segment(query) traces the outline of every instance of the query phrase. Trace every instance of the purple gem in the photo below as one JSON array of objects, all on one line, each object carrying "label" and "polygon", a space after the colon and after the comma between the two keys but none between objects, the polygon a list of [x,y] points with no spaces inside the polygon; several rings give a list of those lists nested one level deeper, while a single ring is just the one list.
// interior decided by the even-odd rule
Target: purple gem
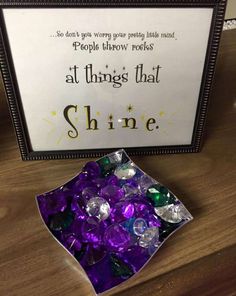
[{"label": "purple gem", "polygon": [[83,168],[83,172],[87,173],[88,177],[92,179],[92,178],[96,178],[100,176],[101,175],[101,171],[100,167],[97,162],[93,161],[89,161],[91,162],[86,163],[84,167]]},{"label": "purple gem", "polygon": [[90,187],[94,187],[94,185],[91,181],[87,180],[80,180],[76,181],[76,182],[73,187],[73,191],[77,194],[81,193],[85,188]]},{"label": "purple gem", "polygon": [[114,203],[118,201],[124,197],[124,190],[121,188],[115,185],[108,185],[101,189],[101,190],[99,195],[106,199],[107,200],[112,203]]},{"label": "purple gem", "polygon": [[119,180],[115,175],[111,175],[107,177],[106,180],[107,184],[111,185],[115,185],[118,186],[119,184]]},{"label": "purple gem", "polygon": [[69,235],[73,235],[81,240],[82,240],[82,233],[81,235],[82,223],[84,223],[80,220],[75,218],[75,219],[72,223],[63,233],[63,234],[68,236]]},{"label": "purple gem", "polygon": [[85,221],[83,222],[81,231],[82,233],[83,241],[86,242],[94,243],[99,244],[101,241],[102,237],[101,232],[101,228],[98,222],[98,221],[99,220],[94,217],[90,217]]},{"label": "purple gem", "polygon": [[112,224],[105,230],[104,237],[104,244],[105,242],[107,248],[109,251],[118,252],[122,252],[128,249],[128,246],[129,248],[131,238],[129,233],[122,225],[116,224]]},{"label": "purple gem", "polygon": [[76,177],[79,181],[80,180],[84,181],[88,179],[88,175],[87,172],[82,172]]},{"label": "purple gem", "polygon": [[158,218],[158,217],[152,214],[150,215],[148,215],[146,220],[147,220],[149,227],[159,227],[161,226],[161,222]]},{"label": "purple gem", "polygon": [[43,212],[44,216],[46,217],[49,215],[55,214],[59,212],[63,212],[66,209],[67,205],[67,201],[65,196],[63,192],[61,191],[54,191],[54,192],[47,194],[39,196],[38,199],[40,211]]},{"label": "purple gem", "polygon": [[121,222],[125,220],[133,217],[134,213],[134,206],[131,202],[127,201],[122,201],[124,202],[118,202],[112,209],[110,216],[111,221],[114,222]]},{"label": "purple gem", "polygon": [[139,246],[131,246],[129,249],[119,255],[119,257],[123,259],[124,261],[129,263],[131,265],[135,272],[139,271],[147,261],[149,258],[150,257],[148,253],[147,249],[143,248]]},{"label": "purple gem", "polygon": [[80,241],[73,235],[71,235],[67,236],[64,240],[63,245],[72,253],[74,253],[74,251],[79,251],[81,250],[81,246],[82,246]]},{"label": "purple gem", "polygon": [[92,180],[92,181],[97,188],[99,189],[106,186],[107,184],[106,179],[99,177]]},{"label": "purple gem", "polygon": [[95,264],[100,261],[105,257],[107,252],[104,247],[105,246],[91,244],[87,244],[84,256],[83,257],[80,262],[81,265],[84,266],[90,266]]},{"label": "purple gem", "polygon": [[135,207],[135,215],[136,217],[140,217],[144,218],[148,215],[154,213],[154,211],[152,205],[149,204],[149,202],[141,198],[140,199],[136,198],[132,200],[134,201],[133,202]]}]

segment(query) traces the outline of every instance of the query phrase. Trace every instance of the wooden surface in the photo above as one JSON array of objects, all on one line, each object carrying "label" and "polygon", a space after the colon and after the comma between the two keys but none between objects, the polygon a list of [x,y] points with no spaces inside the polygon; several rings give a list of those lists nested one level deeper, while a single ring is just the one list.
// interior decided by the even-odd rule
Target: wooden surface
[{"label": "wooden surface", "polygon": [[[236,163],[235,159],[236,145],[236,30],[223,32],[223,34],[206,128],[204,145],[201,153],[143,157],[134,157],[133,160],[145,171],[171,189],[187,206],[195,218],[193,221],[174,234],[162,247],[147,266],[136,276],[105,295],[149,296],[153,295],[164,296],[199,296],[216,295],[225,296],[236,295],[236,195]],[[0,296],[50,296],[54,295],[77,296],[93,296],[93,291],[81,268],[50,235],[43,225],[38,213],[35,202],[35,195],[51,189],[63,183],[76,174],[87,160],[70,160],[23,162],[20,157],[9,116],[4,93],[1,86],[0,101],[0,288]]]}]

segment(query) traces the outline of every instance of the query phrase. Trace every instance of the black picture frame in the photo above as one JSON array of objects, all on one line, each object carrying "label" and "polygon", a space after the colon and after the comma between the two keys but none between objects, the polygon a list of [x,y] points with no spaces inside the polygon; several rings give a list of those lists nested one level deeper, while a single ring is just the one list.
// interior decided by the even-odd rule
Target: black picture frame
[{"label": "black picture frame", "polygon": [[[0,1],[0,65],[11,115],[13,122],[21,154],[23,160],[61,159],[70,158],[99,157],[116,149],[108,149],[104,147],[103,149],[48,151],[32,151],[30,141],[22,105],[9,44],[2,11],[5,8],[57,8],[61,7],[78,8],[90,8],[107,7],[111,8],[122,7],[126,8],[133,7],[187,7],[191,8],[208,7],[213,9],[213,14],[208,42],[207,50],[202,78],[199,98],[191,144],[190,145],[139,147],[125,148],[130,155],[146,155],[189,152],[199,152],[201,147],[204,125],[205,123],[209,98],[215,67],[224,18],[225,11],[227,0],[146,0],[113,0],[109,2],[104,0],[96,1],[92,0],[70,1],[71,0],[55,1],[36,1]],[[123,147],[116,147],[118,149]]]}]

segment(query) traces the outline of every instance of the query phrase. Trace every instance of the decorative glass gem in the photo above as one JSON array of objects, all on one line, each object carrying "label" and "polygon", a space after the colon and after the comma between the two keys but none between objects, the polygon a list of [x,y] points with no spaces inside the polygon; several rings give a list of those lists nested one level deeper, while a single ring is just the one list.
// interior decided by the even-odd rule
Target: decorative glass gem
[{"label": "decorative glass gem", "polygon": [[37,196],[38,205],[42,218],[53,236],[75,257],[87,274],[97,294],[105,292],[123,282],[141,269],[149,260],[165,240],[177,229],[193,218],[179,200],[165,187],[147,175],[133,163],[123,149],[106,155],[95,162],[91,161],[86,164],[81,172],[68,182],[49,192]]},{"label": "decorative glass gem", "polygon": [[122,225],[132,234],[134,234],[133,229],[133,227],[134,221],[137,220],[133,217],[123,222]]},{"label": "decorative glass gem", "polygon": [[121,222],[125,220],[133,217],[134,213],[134,206],[131,202],[127,201],[121,201],[123,202],[119,202],[112,208],[110,218],[112,222]]},{"label": "decorative glass gem", "polygon": [[81,243],[74,235],[68,235],[70,236],[66,237],[65,242],[65,247],[66,247],[70,250],[76,251],[80,251],[81,249],[82,244]]},{"label": "decorative glass gem", "polygon": [[110,214],[110,206],[108,202],[104,199],[100,197],[92,197],[88,202],[86,206],[86,210],[89,215],[97,217],[100,220],[104,220],[108,218]]},{"label": "decorative glass gem", "polygon": [[84,255],[84,260],[86,264],[87,265],[91,266],[102,260],[106,255],[107,252],[106,251],[104,247],[100,245],[94,245],[88,244],[86,250],[85,257]]},{"label": "decorative glass gem", "polygon": [[138,218],[134,221],[133,226],[133,230],[134,234],[136,234],[138,236],[142,236],[142,235],[148,227],[148,226],[145,220],[141,218]]},{"label": "decorative glass gem", "polygon": [[151,228],[146,229],[144,233],[141,236],[139,240],[139,245],[144,248],[148,248],[152,243],[152,245],[157,244],[157,242],[159,235],[159,229],[155,227],[151,227]]},{"label": "decorative glass gem", "polygon": [[93,217],[89,217],[86,221],[84,221],[81,228],[81,232],[83,240],[83,242],[95,243],[97,244],[101,242],[102,237],[101,232],[101,228],[99,224],[97,219]]},{"label": "decorative glass gem", "polygon": [[83,189],[82,194],[81,194],[83,198],[86,198],[84,199],[88,200],[93,197],[95,197],[99,194],[97,194],[98,191],[96,187],[85,187],[87,188]]},{"label": "decorative glass gem", "polygon": [[109,155],[109,159],[111,163],[115,163],[117,165],[121,163],[122,163],[122,156],[123,152],[122,151],[119,151],[115,152]]},{"label": "decorative glass gem", "polygon": [[149,215],[151,214],[149,214],[147,218],[148,223],[149,227],[159,227],[161,226],[161,222],[159,218],[154,214]]},{"label": "decorative glass gem", "polygon": [[110,175],[114,170],[116,166],[116,164],[112,163],[111,162],[109,158],[110,157],[104,157],[97,161],[98,165],[99,164],[101,171],[101,172],[104,177]]},{"label": "decorative glass gem", "polygon": [[125,193],[125,197],[130,197],[136,195],[140,194],[139,193],[139,191],[138,187],[128,183],[126,185],[125,183],[122,187]]},{"label": "decorative glass gem", "polygon": [[110,256],[111,264],[112,262],[111,266],[113,275],[118,277],[127,278],[133,275],[134,272],[133,271],[131,267],[129,266],[114,254],[113,254]]},{"label": "decorative glass gem", "polygon": [[190,214],[187,210],[182,204],[178,204],[174,205],[175,204],[171,204],[161,207],[157,207],[154,209],[156,214],[160,217],[165,221],[171,223],[178,223],[182,221],[182,220],[186,220],[191,219],[191,215]]},{"label": "decorative glass gem", "polygon": [[68,210],[65,211],[51,216],[50,223],[49,225],[50,229],[54,230],[55,231],[59,231],[63,229],[65,229],[70,226],[71,222],[72,224],[73,218],[74,216],[72,212]]},{"label": "decorative glass gem", "polygon": [[121,200],[124,196],[124,190],[121,188],[115,185],[108,185],[101,189],[101,190],[99,195],[103,197],[103,198],[107,200],[111,203],[113,203]]},{"label": "decorative glass gem", "polygon": [[122,225],[118,224],[112,224],[105,230],[104,237],[104,243],[105,243],[108,250],[110,251],[117,252],[122,252],[129,248],[131,238],[129,233]]},{"label": "decorative glass gem", "polygon": [[173,203],[175,200],[174,196],[169,192],[167,188],[158,184],[153,184],[155,185],[151,185],[147,190],[146,196],[150,199],[155,207],[160,207],[169,204]]},{"label": "decorative glass gem", "polygon": [[155,180],[154,180],[150,177],[149,176],[144,174],[144,175],[141,176],[139,180],[139,185],[140,191],[144,194],[146,194],[147,190],[151,185],[155,184]]},{"label": "decorative glass gem", "polygon": [[100,167],[98,163],[94,161],[91,161],[87,163],[83,168],[83,172],[87,174],[87,175],[90,179],[92,178],[96,178],[100,176],[101,175],[101,171]]},{"label": "decorative glass gem", "polygon": [[115,175],[111,175],[107,177],[106,180],[107,184],[110,185],[114,185],[118,186],[119,184],[119,180]]},{"label": "decorative glass gem", "polygon": [[115,175],[120,179],[126,180],[131,178],[136,174],[136,170],[132,162],[130,162],[119,166],[115,169],[114,174]]}]

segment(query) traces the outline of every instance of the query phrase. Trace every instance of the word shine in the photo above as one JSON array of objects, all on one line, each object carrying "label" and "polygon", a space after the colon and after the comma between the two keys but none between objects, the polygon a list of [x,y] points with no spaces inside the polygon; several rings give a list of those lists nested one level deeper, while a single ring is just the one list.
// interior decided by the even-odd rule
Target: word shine
[{"label": "word shine", "polygon": [[[79,84],[82,76],[83,81],[84,81],[88,84],[95,84],[108,83],[112,84],[112,88],[120,88],[124,84],[128,82],[131,75],[129,72],[125,71],[125,67],[122,68],[122,72],[115,69],[110,70],[108,65],[105,66],[106,70],[104,71],[94,69],[96,68],[91,64],[87,64],[81,71],[79,66],[75,65],[69,67],[70,73],[65,76],[65,82],[69,84]],[[144,68],[144,64],[139,64],[134,67],[134,74],[133,76],[136,83],[160,83],[160,69],[163,68],[159,65],[154,66],[148,71]]]},{"label": "word shine", "polygon": [[[83,117],[83,122],[85,122],[87,131],[96,131],[100,129],[100,123],[97,118],[93,117],[91,107],[90,105],[84,106],[80,109],[79,105],[69,105],[64,108],[63,113],[65,120],[69,124],[70,128],[67,133],[69,137],[74,139],[79,137],[79,126],[75,125],[73,118],[73,116],[78,115]],[[118,120],[114,118],[112,114],[110,114],[106,123],[107,125],[107,130],[114,130],[119,127],[119,128],[131,130],[135,130],[139,129],[136,118],[131,116],[119,118]],[[156,123],[156,119],[150,117],[143,122],[144,128],[149,132],[151,132],[158,129],[160,127]],[[104,121],[102,125],[104,126]]]}]

